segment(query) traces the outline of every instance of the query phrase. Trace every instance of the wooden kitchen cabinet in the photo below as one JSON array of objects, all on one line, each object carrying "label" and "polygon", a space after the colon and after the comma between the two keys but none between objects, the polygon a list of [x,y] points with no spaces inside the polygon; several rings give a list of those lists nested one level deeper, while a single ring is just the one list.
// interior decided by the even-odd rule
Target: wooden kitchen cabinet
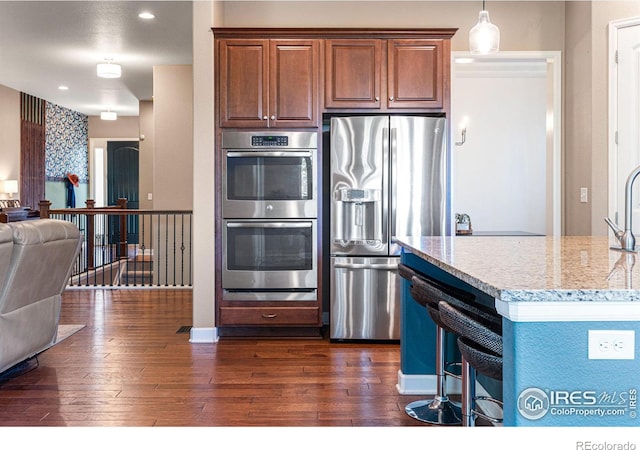
[{"label": "wooden kitchen cabinet", "polygon": [[325,65],[325,108],[363,108],[380,109],[381,83],[382,39],[339,39],[337,40],[326,40],[325,51],[326,58]]},{"label": "wooden kitchen cabinet", "polygon": [[253,307],[220,307],[220,326],[309,326],[320,327],[320,320],[319,307],[286,307],[276,306],[272,307],[257,306]]},{"label": "wooden kitchen cabinet", "polygon": [[[450,116],[450,88],[449,75],[450,41],[456,30],[451,28],[417,29],[277,28],[212,28],[214,38],[216,135],[215,162],[216,191],[215,195],[216,221],[214,232],[216,248],[223,249],[222,178],[226,161],[222,146],[222,132],[225,127],[252,131],[274,128],[278,131],[300,128],[325,132],[320,128],[322,115],[396,113]],[[215,323],[220,337],[318,337],[322,332],[324,315],[330,313],[324,306],[329,287],[327,271],[329,254],[323,247],[322,234],[318,233],[317,243],[318,249],[318,275],[316,296],[309,300],[293,300],[284,294],[257,300],[250,286],[232,291],[223,287],[224,251],[217,251],[215,257]],[[317,216],[319,230],[325,228],[330,218]]]},{"label": "wooden kitchen cabinet", "polygon": [[220,127],[243,127],[260,128],[283,127],[313,127],[318,125],[318,110],[319,46],[318,40],[282,39],[220,39],[218,45],[218,78]]},{"label": "wooden kitchen cabinet", "polygon": [[445,67],[449,65],[449,54],[444,52],[444,41],[440,39],[390,39],[387,43],[387,108],[410,108],[441,109],[444,105],[444,85],[449,82],[445,77]]},{"label": "wooden kitchen cabinet", "polygon": [[326,41],[325,82],[325,105],[326,109],[345,108],[386,110],[403,109],[442,109],[444,105],[444,94],[449,54],[445,49],[445,41],[441,39],[339,39]]}]

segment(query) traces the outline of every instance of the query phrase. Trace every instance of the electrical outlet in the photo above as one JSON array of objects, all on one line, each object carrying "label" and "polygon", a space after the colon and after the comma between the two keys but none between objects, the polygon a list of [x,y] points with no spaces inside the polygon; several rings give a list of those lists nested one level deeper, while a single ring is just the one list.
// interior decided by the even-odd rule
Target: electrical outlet
[{"label": "electrical outlet", "polygon": [[595,359],[631,360],[635,359],[635,330],[588,330],[588,359]]}]

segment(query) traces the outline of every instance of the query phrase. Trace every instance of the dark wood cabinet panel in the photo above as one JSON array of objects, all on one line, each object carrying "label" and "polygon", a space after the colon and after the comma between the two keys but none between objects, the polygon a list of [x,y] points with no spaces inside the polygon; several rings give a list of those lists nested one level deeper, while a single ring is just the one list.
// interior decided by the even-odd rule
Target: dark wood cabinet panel
[{"label": "dark wood cabinet panel", "polygon": [[316,306],[312,307],[220,307],[220,326],[281,326],[285,325],[300,326],[304,325],[320,327],[320,322],[319,307]]},{"label": "dark wood cabinet panel", "polygon": [[284,127],[317,126],[318,120],[318,87],[319,65],[318,61],[319,45],[317,40],[272,40],[270,44],[270,77],[269,126]]},{"label": "dark wood cabinet panel", "polygon": [[220,126],[225,127],[257,128],[274,127],[302,127],[317,126],[318,118],[318,40],[221,39],[219,43],[218,72]]},{"label": "dark wood cabinet panel", "polygon": [[325,83],[325,108],[369,108],[376,109],[380,108],[381,82],[382,41],[378,39],[342,39],[340,40],[326,40]]},{"label": "dark wood cabinet panel", "polygon": [[326,40],[325,75],[325,108],[393,110],[398,109],[406,110],[443,109],[448,61],[444,61],[448,56],[443,39],[340,39]]},{"label": "dark wood cabinet panel", "polygon": [[219,59],[218,63],[220,107],[220,124],[224,127],[264,127],[267,119],[268,99],[268,40],[255,40],[233,39],[219,41]]},{"label": "dark wood cabinet panel", "polygon": [[445,60],[444,42],[440,40],[403,40],[393,39],[388,41],[387,55],[388,65],[387,75],[388,85],[388,108],[418,108],[439,109],[443,107],[443,97],[445,78]]}]

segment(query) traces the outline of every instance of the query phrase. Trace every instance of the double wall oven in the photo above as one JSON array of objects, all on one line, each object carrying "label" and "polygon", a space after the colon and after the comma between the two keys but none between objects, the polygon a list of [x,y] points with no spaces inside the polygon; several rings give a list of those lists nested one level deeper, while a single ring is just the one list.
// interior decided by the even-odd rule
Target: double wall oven
[{"label": "double wall oven", "polygon": [[296,301],[317,301],[318,276],[317,233],[318,190],[317,173],[317,133],[303,131],[279,132],[269,131],[226,131],[221,135],[224,158],[222,170],[222,208],[223,218],[222,237],[223,251],[222,274],[223,300],[238,301]]}]

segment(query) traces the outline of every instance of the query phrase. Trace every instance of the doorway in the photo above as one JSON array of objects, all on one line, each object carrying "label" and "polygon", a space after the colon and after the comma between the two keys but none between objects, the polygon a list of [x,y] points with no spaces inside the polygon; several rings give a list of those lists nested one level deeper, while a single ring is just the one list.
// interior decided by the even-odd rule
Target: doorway
[{"label": "doorway", "polygon": [[[107,206],[117,205],[119,198],[127,198],[127,209],[139,209],[139,141],[107,141]],[[133,215],[127,217],[127,236],[126,241],[130,244],[138,244],[138,217]],[[111,216],[110,221],[110,242],[119,236],[118,216]]]},{"label": "doorway", "polygon": [[561,213],[561,67],[560,52],[501,52],[495,55],[478,57],[465,52],[452,52],[452,109],[451,134],[452,212],[469,214],[474,231],[493,233],[508,232],[520,232],[547,235],[558,235],[562,234]]},{"label": "doorway", "polygon": [[[620,228],[625,229],[625,187],[628,176],[632,170],[640,165],[640,129],[637,125],[640,121],[640,17],[610,22],[609,33],[609,100],[609,216]],[[640,179],[634,185],[633,193],[632,214],[633,232],[637,237],[640,232]]]}]

